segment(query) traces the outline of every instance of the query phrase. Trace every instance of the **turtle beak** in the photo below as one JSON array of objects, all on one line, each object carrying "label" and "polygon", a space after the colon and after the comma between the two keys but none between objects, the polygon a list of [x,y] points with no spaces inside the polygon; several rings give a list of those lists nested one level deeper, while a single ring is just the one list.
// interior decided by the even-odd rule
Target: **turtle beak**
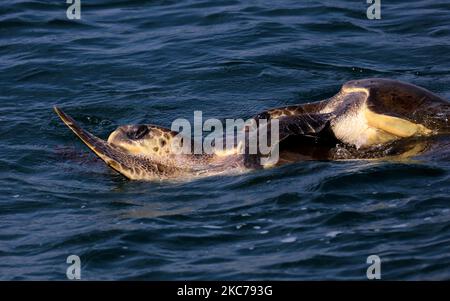
[{"label": "turtle beak", "polygon": [[77,124],[73,118],[66,114],[56,106],[54,106],[54,110],[61,119],[80,139],[86,145],[101,159],[109,166],[129,179],[140,179],[142,178],[137,176],[141,174],[135,170],[137,169],[131,167],[131,161],[128,155],[117,148],[112,146],[105,141],[97,137],[83,129]]}]

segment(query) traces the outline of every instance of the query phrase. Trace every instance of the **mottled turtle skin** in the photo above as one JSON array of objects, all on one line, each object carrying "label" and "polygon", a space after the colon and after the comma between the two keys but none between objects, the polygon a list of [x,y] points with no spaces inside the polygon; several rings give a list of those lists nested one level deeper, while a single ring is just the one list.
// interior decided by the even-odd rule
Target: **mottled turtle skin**
[{"label": "mottled turtle skin", "polygon": [[[266,110],[255,116],[257,131],[262,129],[259,125],[262,118],[268,120],[265,130],[269,129],[274,119],[279,122],[279,140],[277,144],[280,151],[280,157],[277,165],[304,160],[328,160],[394,158],[408,158],[424,152],[429,146],[432,137],[450,134],[450,102],[423,88],[407,83],[390,79],[370,78],[346,82],[337,94],[330,98],[321,101]],[[84,130],[69,116],[55,106],[56,112],[62,120],[89,148],[109,166],[129,179],[138,180],[191,179],[195,177],[242,171],[267,167],[262,165],[260,154],[249,154],[248,150],[196,155],[174,153],[171,147],[180,142],[178,133],[155,125],[128,125],[119,127],[109,137],[107,141],[101,139]]]}]

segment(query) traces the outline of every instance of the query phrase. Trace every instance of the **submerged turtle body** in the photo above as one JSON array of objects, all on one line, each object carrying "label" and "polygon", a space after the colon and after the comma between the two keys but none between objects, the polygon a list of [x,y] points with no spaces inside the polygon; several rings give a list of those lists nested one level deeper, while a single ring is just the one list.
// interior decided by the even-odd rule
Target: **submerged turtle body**
[{"label": "submerged turtle body", "polygon": [[[322,101],[267,110],[253,117],[257,125],[262,118],[268,120],[267,127],[271,127],[271,122],[277,119],[279,126],[279,141],[276,143],[280,151],[280,164],[302,160],[321,159],[329,160],[340,159],[367,159],[391,156],[411,157],[423,151],[428,147],[422,138],[449,133],[450,103],[427,90],[407,83],[393,80],[375,78],[346,82],[335,96]],[[109,166],[129,179],[142,180],[173,179],[217,174],[233,170],[237,171],[264,167],[260,162],[261,154],[251,154],[245,149],[242,154],[236,151],[207,154],[180,153],[173,150],[173,145],[181,145],[183,139],[176,132],[154,125],[135,125],[121,126],[110,135],[106,142],[84,130],[69,116],[55,106],[56,112],[67,126],[98,156]]]}]

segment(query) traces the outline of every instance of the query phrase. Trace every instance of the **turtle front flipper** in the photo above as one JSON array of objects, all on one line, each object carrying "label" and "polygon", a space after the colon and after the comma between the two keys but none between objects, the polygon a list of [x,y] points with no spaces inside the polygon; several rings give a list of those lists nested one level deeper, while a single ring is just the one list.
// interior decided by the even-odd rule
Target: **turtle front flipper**
[{"label": "turtle front flipper", "polygon": [[261,120],[265,119],[270,124],[270,120],[278,120],[279,124],[279,142],[289,138],[296,137],[303,141],[305,139],[313,143],[318,143],[327,141],[333,141],[334,143],[335,138],[330,128],[330,120],[334,117],[333,113],[325,112],[321,112],[327,104],[328,100],[321,101],[277,108],[264,111],[253,117],[259,127],[259,125]]},{"label": "turtle front flipper", "polygon": [[[335,146],[338,141],[332,131],[330,122],[335,115],[332,113],[323,113],[317,112],[325,106],[326,102],[318,102],[303,105],[293,106],[269,110],[256,115],[254,118],[256,122],[257,130],[249,134],[254,136],[262,133],[270,137],[268,146],[271,150],[265,154],[261,153],[258,147],[258,153],[254,154],[247,150],[245,158],[246,165],[250,167],[269,167],[281,163],[285,159],[279,157],[287,153],[291,153],[295,152],[304,155],[302,159],[323,159],[328,150]],[[277,136],[274,140],[272,128],[276,126],[278,129]],[[275,160],[268,159],[266,158],[274,158]],[[247,148],[249,143],[245,143]],[[266,163],[264,164],[262,158]]]},{"label": "turtle front flipper", "polygon": [[414,136],[425,136],[430,135],[433,131],[420,124],[415,123],[408,120],[393,116],[383,114],[379,114],[374,112],[367,108],[366,107],[364,112],[366,120],[369,126],[380,130],[400,138],[406,138]]},{"label": "turtle front flipper", "polygon": [[173,177],[180,171],[177,167],[163,164],[144,156],[134,155],[124,151],[124,149],[109,143],[93,135],[79,126],[74,119],[55,106],[54,109],[57,114],[61,119],[90,150],[92,151],[110,167],[126,177],[135,180],[154,180]]}]

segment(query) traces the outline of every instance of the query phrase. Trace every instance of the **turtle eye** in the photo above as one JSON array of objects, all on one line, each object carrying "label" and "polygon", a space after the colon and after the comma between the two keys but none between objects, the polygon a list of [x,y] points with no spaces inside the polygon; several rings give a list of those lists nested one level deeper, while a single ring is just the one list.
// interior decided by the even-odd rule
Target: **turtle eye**
[{"label": "turtle eye", "polygon": [[144,125],[140,125],[132,131],[128,133],[129,140],[130,139],[137,140],[143,138],[149,131],[148,127]]}]

